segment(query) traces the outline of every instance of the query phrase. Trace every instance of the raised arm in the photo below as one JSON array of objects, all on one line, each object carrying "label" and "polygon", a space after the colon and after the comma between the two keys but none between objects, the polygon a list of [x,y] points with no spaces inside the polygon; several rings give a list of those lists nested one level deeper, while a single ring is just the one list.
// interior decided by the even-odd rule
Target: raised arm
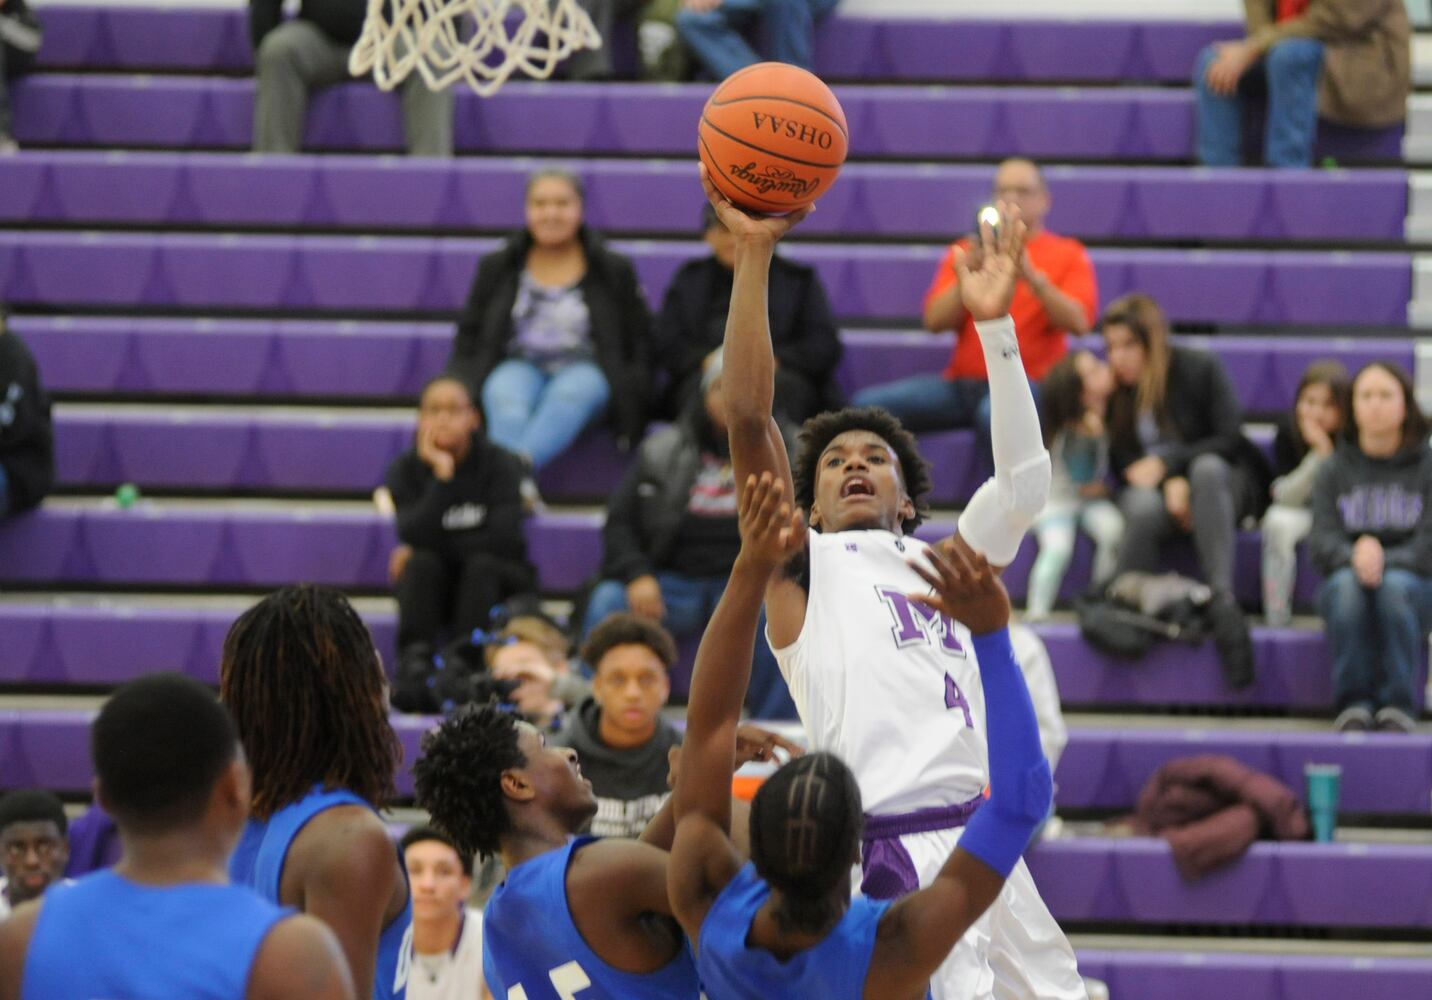
[{"label": "raised arm", "polygon": [[684,739],[673,797],[676,832],[668,886],[676,916],[694,942],[712,900],[735,873],[740,862],[730,840],[731,788],[740,715],[750,675],[756,629],[766,583],[775,568],[804,544],[804,521],[788,504],[783,486],[769,471],[745,481],[738,510],[743,542],[725,591],[704,634],[693,675]]},{"label": "raised arm", "polygon": [[1008,312],[1019,274],[1025,231],[1016,208],[1001,203],[998,233],[983,223],[978,267],[971,267],[971,258],[959,247],[954,251],[959,293],[980,338],[988,374],[994,476],[977,490],[958,520],[956,542],[1000,569],[1012,562],[1024,535],[1046,503],[1050,484],[1050,459],[1044,447],[1039,419],[1020,354],[1015,328]]},{"label": "raised arm", "polygon": [[716,190],[701,166],[702,183],[719,219],[736,239],[733,287],[723,345],[723,392],[736,482],[769,471],[783,484],[787,500],[793,496],[789,462],[784,443],[772,415],[776,363],[770,336],[768,302],[769,270],[777,241],[809,213],[808,208],[783,217],[754,217],[736,207]]},{"label": "raised arm", "polygon": [[973,816],[959,842],[932,884],[894,904],[881,920],[864,993],[869,999],[916,996],[959,939],[997,897],[1052,801],[1052,777],[1040,744],[1037,720],[1008,633],[1009,601],[1002,584],[984,558],[967,555],[961,547],[947,544],[930,550],[930,566],[913,565],[934,592],[909,597],[966,623],[971,630],[986,699],[986,722],[990,762],[990,798]]}]

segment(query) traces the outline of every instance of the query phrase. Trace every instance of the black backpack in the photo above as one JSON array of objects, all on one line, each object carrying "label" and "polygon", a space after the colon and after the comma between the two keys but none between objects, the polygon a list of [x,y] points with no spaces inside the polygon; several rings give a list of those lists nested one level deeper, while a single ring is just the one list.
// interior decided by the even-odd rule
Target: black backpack
[{"label": "black backpack", "polygon": [[1197,644],[1203,640],[1208,631],[1203,608],[1206,602],[1195,596],[1180,596],[1159,606],[1153,614],[1110,595],[1112,590],[1127,592],[1129,588],[1118,585],[1130,576],[1125,574],[1108,586],[1091,588],[1075,598],[1075,609],[1082,635],[1090,645],[1108,654],[1129,659],[1142,658],[1158,640],[1171,640]]}]

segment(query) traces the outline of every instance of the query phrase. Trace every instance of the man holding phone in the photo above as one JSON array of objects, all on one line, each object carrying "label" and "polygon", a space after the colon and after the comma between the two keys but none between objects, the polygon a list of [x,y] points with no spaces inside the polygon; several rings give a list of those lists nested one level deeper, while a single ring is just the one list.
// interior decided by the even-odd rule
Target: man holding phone
[{"label": "man holding phone", "polygon": [[[1098,299],[1094,271],[1086,249],[1079,241],[1052,233],[1042,225],[1053,202],[1039,166],[1029,159],[1015,158],[1002,161],[995,174],[992,199],[1017,205],[1028,231],[1019,280],[1010,309],[1028,377],[1037,382],[1067,350],[1067,333],[1084,334],[1092,328]],[[961,305],[954,265],[954,246],[977,252],[967,236],[953,244],[942,257],[923,302],[923,326],[933,334],[955,329],[956,338],[950,362],[942,373],[927,373],[867,388],[853,398],[853,405],[885,407],[913,432],[975,427],[986,455],[989,450],[989,412],[987,374],[979,340],[972,321]]]}]

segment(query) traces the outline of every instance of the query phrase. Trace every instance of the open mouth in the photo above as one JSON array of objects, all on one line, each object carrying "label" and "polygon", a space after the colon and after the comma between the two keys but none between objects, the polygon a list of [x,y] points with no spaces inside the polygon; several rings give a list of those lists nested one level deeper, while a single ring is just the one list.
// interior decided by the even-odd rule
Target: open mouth
[{"label": "open mouth", "polygon": [[862,476],[853,476],[846,480],[841,488],[840,497],[844,499],[854,497],[875,497],[874,483]]}]

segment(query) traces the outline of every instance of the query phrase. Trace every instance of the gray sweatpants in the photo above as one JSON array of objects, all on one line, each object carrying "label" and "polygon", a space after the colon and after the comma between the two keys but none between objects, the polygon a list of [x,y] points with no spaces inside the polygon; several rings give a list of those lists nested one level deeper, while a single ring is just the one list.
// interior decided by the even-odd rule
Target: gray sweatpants
[{"label": "gray sweatpants", "polygon": [[[1255,487],[1247,473],[1214,454],[1203,454],[1194,459],[1188,470],[1191,497],[1192,535],[1206,581],[1215,591],[1228,591],[1232,589],[1238,522],[1253,506]],[[1132,570],[1155,572],[1160,571],[1160,548],[1163,540],[1179,532],[1178,526],[1168,513],[1161,490],[1129,486],[1118,497],[1118,504],[1125,518],[1125,531],[1116,573]]]},{"label": "gray sweatpants", "polygon": [[[256,55],[257,92],[255,101],[253,151],[267,153],[294,153],[300,150],[310,90],[350,79],[347,66],[351,46],[333,40],[311,22],[296,18],[285,22],[264,36]],[[451,158],[453,151],[453,95],[450,89],[435,93],[427,88],[416,71],[400,85],[406,148],[411,155]]]}]

